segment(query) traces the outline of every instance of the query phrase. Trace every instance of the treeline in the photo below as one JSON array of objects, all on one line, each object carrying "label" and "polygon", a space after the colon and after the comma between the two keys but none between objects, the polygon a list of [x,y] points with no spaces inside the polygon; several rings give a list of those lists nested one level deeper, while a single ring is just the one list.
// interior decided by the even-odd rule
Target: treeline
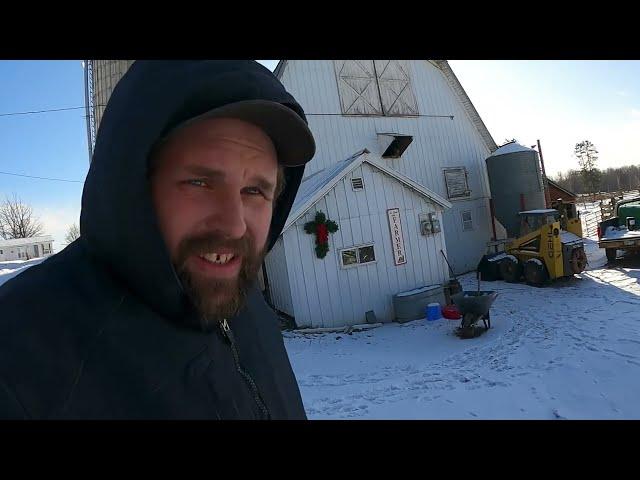
[{"label": "treeline", "polygon": [[[602,170],[596,169],[597,173],[597,191],[602,192],[614,192],[640,189],[640,166],[634,165]],[[569,170],[568,172],[559,174],[551,179],[563,187],[577,194],[595,193],[585,186],[583,173],[579,170]]]}]

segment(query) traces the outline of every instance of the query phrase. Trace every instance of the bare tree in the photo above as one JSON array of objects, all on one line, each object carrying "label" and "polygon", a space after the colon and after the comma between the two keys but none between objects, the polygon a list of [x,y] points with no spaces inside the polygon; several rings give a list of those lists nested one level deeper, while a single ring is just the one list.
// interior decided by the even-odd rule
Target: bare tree
[{"label": "bare tree", "polygon": [[12,239],[33,237],[43,234],[43,227],[40,221],[35,217],[32,207],[22,202],[15,193],[12,198],[6,197],[5,201],[0,205],[0,235],[6,239]]},{"label": "bare tree", "polygon": [[77,224],[72,224],[68,229],[65,237],[65,241],[69,244],[76,240],[76,239],[80,237],[80,232],[79,228]]}]

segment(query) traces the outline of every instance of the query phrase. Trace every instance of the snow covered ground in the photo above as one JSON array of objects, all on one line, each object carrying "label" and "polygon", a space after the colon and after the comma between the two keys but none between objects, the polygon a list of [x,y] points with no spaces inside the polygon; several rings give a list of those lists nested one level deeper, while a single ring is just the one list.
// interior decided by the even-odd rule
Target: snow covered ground
[{"label": "snow covered ground", "polygon": [[0,286],[7,281],[20,273],[24,270],[32,266],[42,262],[46,257],[42,257],[29,260],[20,260],[6,261],[0,262]]},{"label": "snow covered ground", "polygon": [[[442,319],[431,322],[419,320],[404,324],[391,323],[375,329],[349,334],[306,334],[285,331],[285,343],[300,386],[307,414],[312,419],[621,419],[640,419],[640,257],[618,260],[613,267],[605,268],[606,258],[592,238],[586,241],[590,266],[583,274],[544,288],[501,282],[483,282],[482,288],[499,291],[499,295],[491,310],[492,328],[479,338],[462,340],[452,333],[459,322]],[[41,260],[28,261],[0,262],[0,285]],[[460,279],[465,289],[476,289],[474,274],[467,274]]]},{"label": "snow covered ground", "polygon": [[[640,257],[619,260],[614,267],[605,269],[606,258],[592,238],[586,241],[590,265],[585,273],[544,288],[501,282],[483,282],[482,289],[499,291],[499,295],[491,310],[492,328],[478,338],[461,340],[453,332],[459,322],[443,319],[432,322],[419,320],[405,324],[387,324],[376,329],[350,334],[307,334],[285,331],[285,343],[300,386],[307,414],[313,419],[640,419]],[[460,279],[464,289],[477,289],[474,274],[467,274]]]}]

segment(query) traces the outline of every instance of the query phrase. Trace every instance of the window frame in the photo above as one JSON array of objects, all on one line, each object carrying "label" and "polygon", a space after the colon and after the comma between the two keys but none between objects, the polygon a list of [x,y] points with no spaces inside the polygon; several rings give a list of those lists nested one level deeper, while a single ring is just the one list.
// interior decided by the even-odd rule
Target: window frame
[{"label": "window frame", "polygon": [[[462,231],[464,232],[471,231],[475,231],[473,219],[473,215],[471,210],[463,210],[459,213],[461,213],[462,227]],[[469,214],[469,220],[465,220],[464,216],[466,215],[464,214]],[[466,228],[465,226],[467,222],[470,222],[470,228]]]},{"label": "window frame", "polygon": [[[460,166],[456,167],[445,167],[442,169],[447,197],[448,199],[453,201],[462,199],[466,199],[471,197],[471,190],[469,186],[469,177],[467,168],[464,166]],[[464,173],[466,189],[464,193],[465,194],[452,196],[450,192],[449,185],[447,178],[447,172],[457,171],[460,170]]]},{"label": "window frame", "polygon": [[[339,265],[341,269],[349,269],[354,268],[360,266],[364,266],[374,264],[378,262],[378,258],[375,249],[375,243],[366,243],[339,249],[338,252]],[[373,250],[374,260],[367,262],[361,262],[360,257],[360,249],[372,246]],[[357,262],[349,265],[344,265],[342,254],[346,251],[356,251],[356,256]]]}]

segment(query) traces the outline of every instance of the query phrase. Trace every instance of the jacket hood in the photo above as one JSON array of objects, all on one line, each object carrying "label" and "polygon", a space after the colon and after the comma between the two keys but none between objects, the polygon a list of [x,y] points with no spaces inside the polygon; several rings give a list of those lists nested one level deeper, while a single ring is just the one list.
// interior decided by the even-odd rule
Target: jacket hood
[{"label": "jacket hood", "polygon": [[[170,260],[154,212],[148,180],[148,158],[154,144],[176,125],[219,106],[243,100],[272,100],[289,107],[307,122],[302,108],[269,70],[254,61],[136,61],[116,86],[105,109],[99,128],[92,160],[83,190],[80,225],[81,236],[89,251],[145,302],[162,315],[177,319],[186,314],[190,307]],[[268,241],[268,250],[272,248],[284,225],[298,190],[305,166],[285,168],[285,188],[275,205]]]}]

